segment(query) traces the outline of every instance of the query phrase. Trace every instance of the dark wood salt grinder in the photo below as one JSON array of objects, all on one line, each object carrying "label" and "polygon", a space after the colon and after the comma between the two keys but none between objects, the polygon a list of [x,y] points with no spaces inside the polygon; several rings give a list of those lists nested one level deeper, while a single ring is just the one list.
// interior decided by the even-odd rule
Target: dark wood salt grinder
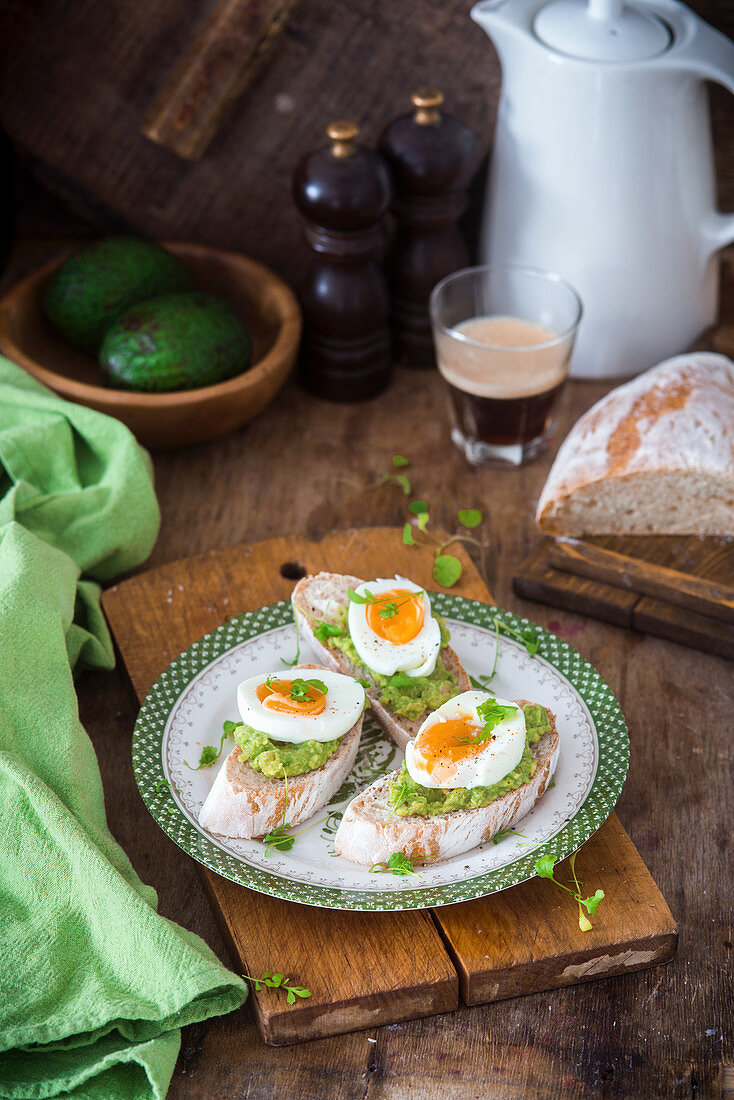
[{"label": "dark wood salt grinder", "polygon": [[391,196],[389,174],[383,161],[375,152],[354,143],[359,131],[355,122],[333,122],[326,131],[332,143],[304,157],[295,171],[293,183],[294,200],[305,219],[304,236],[315,255],[301,290],[305,324],[301,358],[301,381],[304,387],[318,396],[344,402],[368,398],[385,390],[393,373],[389,313],[389,301],[384,273],[377,259],[384,242],[383,218]]},{"label": "dark wood salt grinder", "polygon": [[386,260],[396,352],[402,362],[410,366],[426,368],[435,366],[428,306],[431,290],[444,276],[467,265],[469,261],[466,245],[456,223],[467,206],[466,190],[479,164],[479,146],[471,130],[457,119],[440,111],[444,96],[434,88],[422,88],[411,96],[414,111],[397,118],[383,130],[378,147],[390,166],[394,193],[392,208],[396,218],[397,226]]}]

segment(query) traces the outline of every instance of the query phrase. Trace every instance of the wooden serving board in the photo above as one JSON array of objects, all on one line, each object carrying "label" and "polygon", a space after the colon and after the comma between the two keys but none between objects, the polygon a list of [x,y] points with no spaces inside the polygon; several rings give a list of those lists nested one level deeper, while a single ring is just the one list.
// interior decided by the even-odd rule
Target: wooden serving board
[{"label": "wooden serving board", "polygon": [[[548,558],[554,541],[547,538],[523,560],[513,578],[513,590],[520,597],[559,607],[726,657],[734,660],[734,623],[673,604],[666,599],[663,586],[660,598],[638,594],[618,586],[566,572],[554,567]],[[692,536],[646,536],[628,537],[611,536],[590,538],[583,541],[644,562],[648,562],[723,585],[734,586],[734,540],[723,538],[700,538]],[[675,578],[670,581],[671,589],[675,587]]]},{"label": "wooden serving board", "polygon": [[[548,881],[536,879],[484,899],[432,910],[391,913],[340,912],[281,901],[236,885],[201,867],[202,878],[238,971],[256,975],[276,968],[313,992],[311,998],[289,1006],[281,995],[269,990],[252,994],[251,1004],[265,1042],[285,1044],[452,1010],[459,1005],[459,992],[467,1004],[491,1001],[654,965],[671,959],[677,947],[676,923],[637,851],[614,814],[578,854],[577,868],[586,882],[605,891],[604,907],[589,934],[578,931],[575,904]],[[316,544],[300,537],[274,539],[185,559],[139,575],[107,590],[102,603],[140,702],[170,662],[193,641],[235,615],[289,597],[296,577],[324,569],[371,577],[397,570],[433,588],[429,551],[404,547],[397,528],[338,531]],[[465,569],[455,593],[491,603],[491,597],[467,555],[459,551]]]}]

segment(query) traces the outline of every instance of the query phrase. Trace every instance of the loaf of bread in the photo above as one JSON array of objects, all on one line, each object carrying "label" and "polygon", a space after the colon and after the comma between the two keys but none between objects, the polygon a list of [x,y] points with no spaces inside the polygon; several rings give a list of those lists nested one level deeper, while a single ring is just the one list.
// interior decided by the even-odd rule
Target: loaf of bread
[{"label": "loaf of bread", "polygon": [[559,450],[539,500],[535,519],[542,530],[555,536],[677,534],[734,535],[734,363],[724,355],[693,353],[672,358],[610,392],[578,420]]}]

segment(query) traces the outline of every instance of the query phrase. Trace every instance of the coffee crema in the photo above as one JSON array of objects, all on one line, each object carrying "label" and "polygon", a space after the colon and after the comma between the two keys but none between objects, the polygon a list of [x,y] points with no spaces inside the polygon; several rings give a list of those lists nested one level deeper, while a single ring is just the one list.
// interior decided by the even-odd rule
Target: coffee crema
[{"label": "coffee crema", "polygon": [[566,379],[573,339],[559,339],[554,331],[537,323],[512,316],[478,316],[463,322],[447,332],[436,333],[438,367],[448,386],[455,426],[462,441],[503,447],[524,446],[542,438],[549,428],[551,415]]},{"label": "coffee crema", "polygon": [[454,327],[450,333],[439,333],[437,337],[438,364],[443,377],[457,388],[477,396],[506,399],[525,397],[553,390],[566,378],[570,353],[570,341],[558,341],[557,333],[537,323],[512,316],[480,316],[469,319]]}]

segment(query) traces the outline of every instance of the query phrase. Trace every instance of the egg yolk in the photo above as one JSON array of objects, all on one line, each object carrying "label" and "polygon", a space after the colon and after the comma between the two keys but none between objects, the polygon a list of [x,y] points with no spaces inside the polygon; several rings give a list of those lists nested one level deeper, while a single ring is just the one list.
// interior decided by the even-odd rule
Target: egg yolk
[{"label": "egg yolk", "polygon": [[380,594],[373,603],[366,604],[367,623],[374,634],[395,645],[404,644],[413,640],[422,629],[424,618],[423,593],[395,589]]},{"label": "egg yolk", "polygon": [[470,716],[435,723],[422,732],[416,743],[416,750],[422,759],[426,772],[431,775],[435,774],[436,781],[440,783],[441,779],[449,780],[454,776],[460,762],[477,756],[489,743],[488,739],[473,743],[471,742],[481,730]]},{"label": "egg yolk", "polygon": [[258,685],[256,692],[257,698],[265,707],[276,712],[300,716],[309,715],[318,715],[324,711],[326,704],[325,694],[312,685],[308,685],[308,699],[291,699],[291,692],[293,681],[277,679],[272,681],[269,685],[265,683]]}]

